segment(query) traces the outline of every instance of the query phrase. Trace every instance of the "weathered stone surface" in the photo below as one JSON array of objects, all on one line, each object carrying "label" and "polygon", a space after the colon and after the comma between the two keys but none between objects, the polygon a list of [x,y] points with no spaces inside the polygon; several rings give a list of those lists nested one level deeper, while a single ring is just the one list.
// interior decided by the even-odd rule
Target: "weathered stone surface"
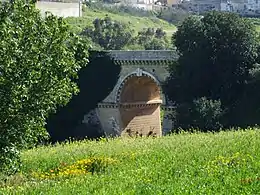
[{"label": "weathered stone surface", "polygon": [[[119,110],[117,106],[109,106],[107,107],[104,103],[103,105],[99,105],[99,108],[97,109],[97,113],[99,117],[99,119],[105,135],[112,136],[118,136],[120,135],[122,130],[120,120],[120,114]],[[105,107],[102,107],[103,106]]]},{"label": "weathered stone surface", "polygon": [[121,108],[120,111],[121,116],[123,123],[122,127],[123,127],[122,135],[126,135],[133,136],[137,135],[142,136],[158,136],[162,135],[161,129],[160,112],[160,105],[150,105],[152,106],[141,108],[136,107],[132,108]]},{"label": "weathered stone surface", "polygon": [[138,62],[147,61],[169,61],[176,60],[178,57],[176,51],[172,50],[147,50],[143,51],[143,50],[132,51],[128,51],[114,50],[115,51],[110,51],[111,56],[117,61],[127,61],[125,62],[132,61],[140,61]]}]

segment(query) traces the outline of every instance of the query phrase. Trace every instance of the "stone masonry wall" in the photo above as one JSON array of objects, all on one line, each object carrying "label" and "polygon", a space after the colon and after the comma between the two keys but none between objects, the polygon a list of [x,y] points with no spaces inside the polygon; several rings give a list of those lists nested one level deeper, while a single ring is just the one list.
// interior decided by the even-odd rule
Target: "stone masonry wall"
[{"label": "stone masonry wall", "polygon": [[137,135],[146,136],[150,135],[151,136],[159,136],[161,135],[160,114],[160,106],[158,105],[154,105],[149,107],[141,108],[133,108],[129,110],[125,109],[124,108],[120,109],[121,117],[123,125],[124,130],[121,135],[128,135],[132,136]]},{"label": "stone masonry wall", "polygon": [[162,134],[165,135],[171,131],[174,126],[174,124],[172,120],[173,116],[172,115],[172,110],[170,110],[166,108],[164,109],[164,113],[162,125],[163,129],[162,127]]},{"label": "stone masonry wall", "polygon": [[103,107],[101,104],[97,110],[97,114],[100,120],[102,128],[104,131],[106,135],[116,136],[120,135],[121,131],[121,127],[120,114],[119,109],[116,107]]}]

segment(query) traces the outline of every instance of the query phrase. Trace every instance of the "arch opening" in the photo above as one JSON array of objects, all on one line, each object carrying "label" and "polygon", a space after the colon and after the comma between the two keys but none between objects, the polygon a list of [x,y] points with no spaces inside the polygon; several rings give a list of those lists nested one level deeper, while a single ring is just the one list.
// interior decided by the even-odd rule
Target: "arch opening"
[{"label": "arch opening", "polygon": [[121,121],[122,134],[126,134],[131,136],[135,135],[144,136],[156,136],[161,135],[160,106],[162,104],[161,95],[161,91],[160,87],[156,81],[152,78],[147,75],[132,75],[123,83],[118,99]]},{"label": "arch opening", "polygon": [[157,83],[147,76],[143,76],[139,77],[138,76],[134,76],[130,78],[129,78],[126,83],[125,83],[120,95],[120,103],[123,104],[129,104],[133,103],[137,104],[138,103],[142,104],[154,102],[160,102],[161,98],[160,92],[160,88],[157,84]]},{"label": "arch opening", "polygon": [[115,100],[114,102],[118,104],[121,102],[120,99],[122,92],[123,88],[124,88],[127,81],[131,78],[136,76],[139,77],[147,77],[151,79],[150,81],[154,81],[154,85],[155,83],[159,89],[160,95],[161,95],[161,99],[163,102],[163,104],[167,104],[165,96],[162,91],[162,88],[160,83],[158,79],[152,74],[139,68],[134,71],[130,73],[123,78],[122,78],[120,83],[117,86],[116,91]]}]

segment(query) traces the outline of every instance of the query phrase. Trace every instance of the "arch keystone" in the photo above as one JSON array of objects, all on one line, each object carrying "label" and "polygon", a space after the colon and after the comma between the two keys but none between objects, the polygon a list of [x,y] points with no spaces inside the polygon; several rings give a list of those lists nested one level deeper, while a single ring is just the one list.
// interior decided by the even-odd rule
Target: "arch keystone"
[{"label": "arch keystone", "polygon": [[136,75],[139,77],[140,77],[144,74],[143,73],[142,69],[138,68],[136,71]]}]

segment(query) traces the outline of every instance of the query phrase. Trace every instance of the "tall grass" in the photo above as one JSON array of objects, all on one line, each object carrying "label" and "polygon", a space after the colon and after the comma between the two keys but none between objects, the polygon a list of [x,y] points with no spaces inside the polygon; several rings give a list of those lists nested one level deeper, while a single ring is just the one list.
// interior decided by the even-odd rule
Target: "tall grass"
[{"label": "tall grass", "polygon": [[[186,133],[176,134],[159,138],[132,138],[134,139],[121,138],[97,141],[86,141],[61,144],[54,146],[47,146],[24,151],[22,155],[22,159],[23,165],[21,173],[11,177],[6,178],[6,181],[1,183],[0,193],[7,194],[102,194],[195,194],[258,194],[260,187],[260,133],[259,129],[246,129],[248,130],[231,131],[216,133]],[[116,160],[117,163],[107,166],[104,172],[56,178],[52,179],[39,179],[32,176],[33,172],[41,173],[50,171],[64,163],[71,165],[79,160],[94,158],[104,159],[108,158]]]}]

